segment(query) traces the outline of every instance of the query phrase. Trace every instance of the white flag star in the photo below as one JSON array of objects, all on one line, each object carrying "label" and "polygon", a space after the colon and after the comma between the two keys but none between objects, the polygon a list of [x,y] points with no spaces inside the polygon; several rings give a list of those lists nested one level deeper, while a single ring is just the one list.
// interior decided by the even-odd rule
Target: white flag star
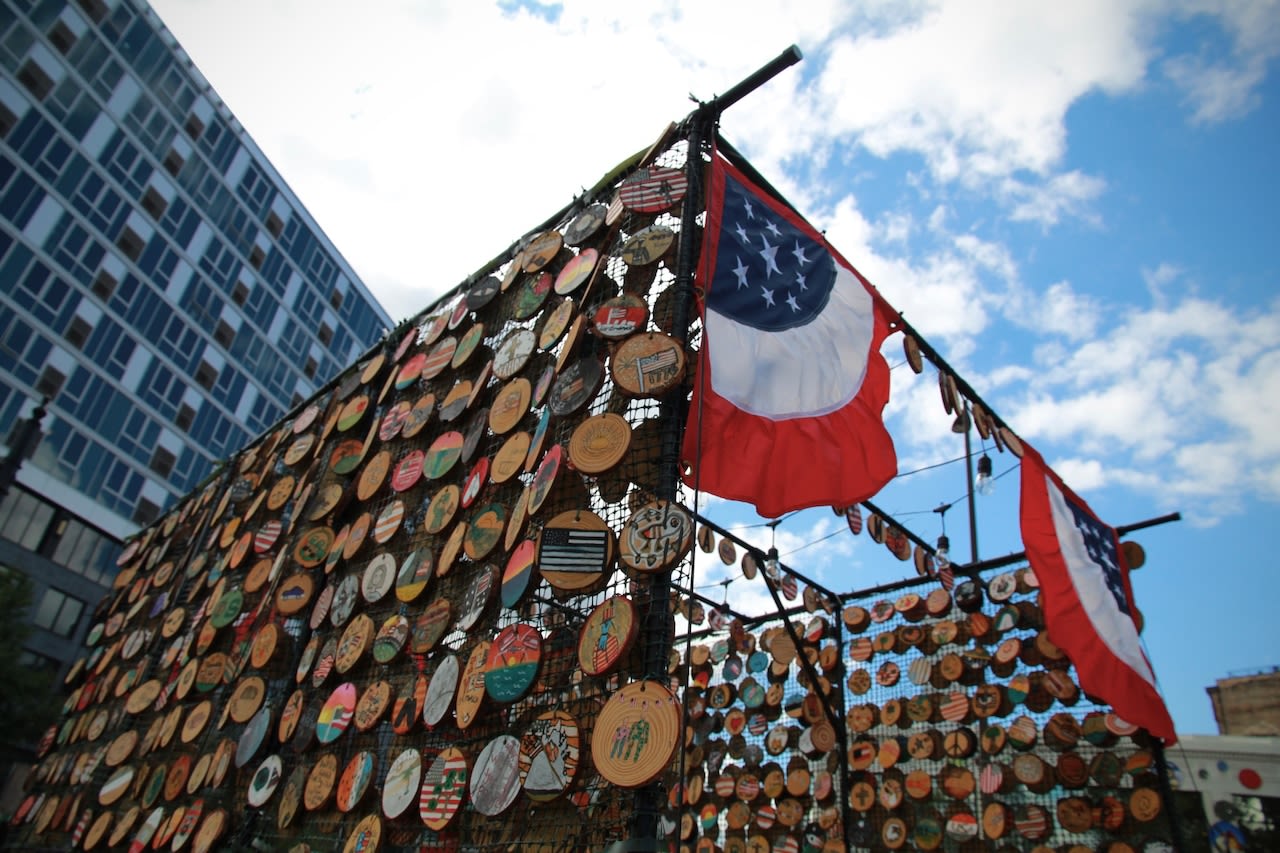
[{"label": "white flag star", "polygon": [[797,271],[796,276],[796,281],[801,291],[807,290],[806,277],[804,273]]},{"label": "white flag star", "polygon": [[740,223],[735,227],[735,232],[743,243],[749,242],[749,236],[741,223]]},{"label": "white flag star", "polygon": [[766,227],[774,236],[779,238],[781,237],[781,233],[774,221],[769,221]]},{"label": "white flag star", "polygon": [[791,254],[796,257],[798,263],[802,266],[810,262],[810,261],[805,255],[805,251],[801,246],[797,240]]},{"label": "white flag star", "polygon": [[762,241],[765,248],[758,253],[765,261],[767,265],[766,272],[767,278],[771,277],[773,272],[781,272],[776,262],[777,247],[769,244],[766,238],[762,237]]},{"label": "white flag star", "polygon": [[754,211],[749,199],[744,199],[745,213],[748,219],[754,219]]},{"label": "white flag star", "polygon": [[798,312],[801,310],[800,306],[795,296],[789,292],[786,301],[787,305],[792,309],[793,313]]},{"label": "white flag star", "polygon": [[762,287],[762,296],[765,300],[767,305],[770,307],[775,307],[775,304],[773,296],[773,290]]},{"label": "white flag star", "polygon": [[747,275],[748,269],[739,256],[737,259],[737,265],[732,271],[736,275],[738,282],[738,289],[748,286]]}]

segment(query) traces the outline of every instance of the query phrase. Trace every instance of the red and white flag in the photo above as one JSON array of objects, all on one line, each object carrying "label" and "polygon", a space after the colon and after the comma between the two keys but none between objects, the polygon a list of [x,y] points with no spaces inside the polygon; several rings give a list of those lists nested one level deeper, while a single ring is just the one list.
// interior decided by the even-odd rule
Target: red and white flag
[{"label": "red and white flag", "polygon": [[889,397],[889,370],[879,349],[897,314],[868,282],[829,245],[822,235],[788,206],[761,191],[722,157],[714,156],[710,166],[705,237],[696,280],[702,292],[703,344],[682,454],[687,466],[684,482],[716,495],[753,504],[762,516],[775,518],[793,510],[821,505],[847,506],[872,497],[897,473],[896,454],[881,416]]},{"label": "red and white flag", "polygon": [[1170,744],[1176,740],[1173,722],[1157,689],[1153,671],[1143,651],[1134,617],[1136,610],[1129,574],[1115,529],[1100,521],[1085,502],[1069,489],[1031,446],[1023,442],[1020,519],[1024,549],[1042,589],[1044,616],[1050,640],[1065,652],[1076,668],[1081,688],[1111,705],[1120,717]]}]

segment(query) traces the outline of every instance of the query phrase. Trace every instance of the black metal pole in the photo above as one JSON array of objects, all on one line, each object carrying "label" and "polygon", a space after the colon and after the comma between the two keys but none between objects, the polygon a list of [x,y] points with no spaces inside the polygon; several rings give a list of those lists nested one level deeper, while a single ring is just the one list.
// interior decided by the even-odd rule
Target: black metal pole
[{"label": "black metal pole", "polygon": [[977,563],[979,559],[973,462],[971,442],[972,420],[969,410],[969,404],[964,402],[961,416],[965,427],[964,434],[964,442],[967,488],[967,501],[969,528],[971,548],[971,563]]},{"label": "black metal pole", "polygon": [[1182,853],[1187,849],[1184,844],[1178,812],[1169,778],[1169,769],[1163,744],[1158,738],[1152,737],[1153,744],[1153,752],[1156,765],[1160,796],[1164,801],[1164,806],[1169,818],[1169,825],[1172,844],[1176,853]]}]

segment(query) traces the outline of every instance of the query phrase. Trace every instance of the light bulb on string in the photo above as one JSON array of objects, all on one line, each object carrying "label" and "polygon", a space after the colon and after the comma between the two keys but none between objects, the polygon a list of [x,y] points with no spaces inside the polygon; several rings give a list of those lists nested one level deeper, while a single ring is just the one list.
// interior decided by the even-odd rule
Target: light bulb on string
[{"label": "light bulb on string", "polygon": [[977,461],[977,476],[975,482],[975,487],[978,494],[985,496],[991,495],[995,489],[995,480],[992,474],[993,467],[990,457],[984,452]]},{"label": "light bulb on string", "polygon": [[950,542],[946,534],[945,519],[946,512],[951,508],[951,504],[943,504],[932,510],[940,516],[941,531],[936,543],[934,557],[936,568],[940,570],[950,565],[949,552]]}]

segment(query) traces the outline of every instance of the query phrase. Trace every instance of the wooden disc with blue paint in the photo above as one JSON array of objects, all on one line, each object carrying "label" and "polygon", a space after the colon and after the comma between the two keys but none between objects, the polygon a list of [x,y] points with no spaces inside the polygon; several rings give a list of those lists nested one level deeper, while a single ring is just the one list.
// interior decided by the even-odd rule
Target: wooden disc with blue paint
[{"label": "wooden disc with blue paint", "polygon": [[508,559],[501,581],[501,601],[503,606],[510,609],[516,608],[537,583],[538,577],[535,560],[536,554],[536,541],[527,538],[515,547]]},{"label": "wooden disc with blue paint", "polygon": [[542,656],[542,638],[540,632],[531,625],[516,623],[503,628],[496,636],[489,649],[484,671],[484,684],[487,694],[495,701],[503,704],[514,702],[526,693],[537,680]]},{"label": "wooden disc with blue paint", "polygon": [[357,702],[357,689],[353,683],[347,682],[336,687],[322,707],[316,725],[317,740],[321,743],[330,743],[336,740],[351,724]]},{"label": "wooden disc with blue paint", "polygon": [[626,596],[618,595],[606,599],[591,612],[583,626],[578,647],[579,664],[584,674],[591,676],[603,675],[613,670],[630,650],[639,631],[634,604]]}]

